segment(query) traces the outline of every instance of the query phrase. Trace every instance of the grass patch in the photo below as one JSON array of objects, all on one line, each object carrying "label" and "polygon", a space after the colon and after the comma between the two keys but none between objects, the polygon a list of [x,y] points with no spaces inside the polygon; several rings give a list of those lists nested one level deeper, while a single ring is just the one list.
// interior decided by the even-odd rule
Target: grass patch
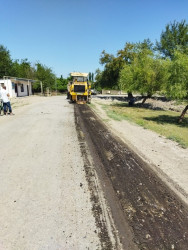
[{"label": "grass patch", "polygon": [[115,110],[113,109],[111,105],[101,105],[104,110],[105,110],[107,115],[108,115],[108,117],[117,121],[119,121],[123,120],[127,118],[128,119],[128,117],[125,117],[127,116],[120,114],[122,113],[119,113]]},{"label": "grass patch", "polygon": [[170,136],[169,136],[166,138],[176,142],[183,148],[187,148],[187,146],[182,140],[182,139],[172,135]]},{"label": "grass patch", "polygon": [[92,108],[93,108],[97,107],[92,103],[88,104],[86,104]]},{"label": "grass patch", "polygon": [[180,113],[175,112],[173,111],[155,110],[138,107],[129,107],[126,103],[116,104],[109,105],[102,105],[102,107],[110,118],[118,121],[125,120],[138,124],[140,126],[158,133],[158,134],[176,142],[184,148],[188,148],[188,115],[187,113],[182,123],[180,124],[177,123]]},{"label": "grass patch", "polygon": [[107,113],[108,117],[117,121],[120,121],[124,119],[120,116],[122,115],[117,114],[115,111],[111,110],[107,110]]}]

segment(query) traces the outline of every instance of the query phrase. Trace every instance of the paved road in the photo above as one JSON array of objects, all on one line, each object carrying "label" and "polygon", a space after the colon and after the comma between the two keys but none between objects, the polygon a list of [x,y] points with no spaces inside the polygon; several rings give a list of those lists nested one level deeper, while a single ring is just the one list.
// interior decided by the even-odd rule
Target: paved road
[{"label": "paved road", "polygon": [[86,179],[84,173],[83,161],[81,155],[74,122],[74,107],[67,102],[64,97],[53,97],[47,98],[39,97],[37,100],[33,99],[33,104],[27,105],[22,108],[14,110],[17,115],[10,117],[0,117],[0,250],[38,250],[77,249],[81,250],[86,249],[101,249],[100,241],[97,234],[98,230],[95,224],[95,219],[92,213],[92,206],[90,202],[90,196]]}]

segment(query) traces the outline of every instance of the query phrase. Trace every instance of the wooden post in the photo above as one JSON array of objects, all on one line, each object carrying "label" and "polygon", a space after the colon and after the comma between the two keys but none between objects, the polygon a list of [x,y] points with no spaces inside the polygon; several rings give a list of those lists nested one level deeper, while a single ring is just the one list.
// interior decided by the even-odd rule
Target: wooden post
[{"label": "wooden post", "polygon": [[42,81],[40,81],[41,89],[41,95],[43,95],[43,88]]}]

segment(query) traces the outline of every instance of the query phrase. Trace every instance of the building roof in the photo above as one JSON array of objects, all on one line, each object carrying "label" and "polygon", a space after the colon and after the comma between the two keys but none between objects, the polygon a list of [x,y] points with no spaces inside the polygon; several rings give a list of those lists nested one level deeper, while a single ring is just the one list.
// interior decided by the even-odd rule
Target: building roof
[{"label": "building roof", "polygon": [[31,82],[32,83],[38,81],[38,80],[29,79],[25,78],[14,77],[8,76],[4,76],[3,79],[0,80],[10,80],[15,82],[16,83],[26,83]]}]

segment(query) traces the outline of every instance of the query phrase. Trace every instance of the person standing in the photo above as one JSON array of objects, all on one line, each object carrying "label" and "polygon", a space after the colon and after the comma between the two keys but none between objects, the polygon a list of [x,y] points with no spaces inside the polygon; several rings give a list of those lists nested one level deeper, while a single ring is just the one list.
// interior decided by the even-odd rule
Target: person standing
[{"label": "person standing", "polygon": [[14,115],[12,112],[11,104],[10,103],[9,98],[10,96],[6,89],[6,86],[3,86],[0,93],[3,103],[4,115],[7,115],[7,110],[9,110],[10,115]]}]

